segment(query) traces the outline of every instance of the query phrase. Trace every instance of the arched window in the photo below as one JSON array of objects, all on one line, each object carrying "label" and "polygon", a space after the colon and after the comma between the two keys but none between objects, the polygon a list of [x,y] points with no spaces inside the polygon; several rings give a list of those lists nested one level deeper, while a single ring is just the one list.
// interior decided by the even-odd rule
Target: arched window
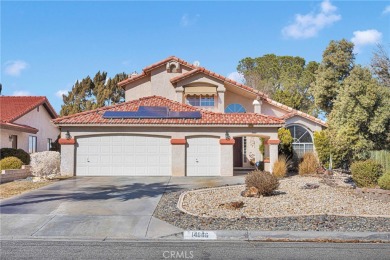
[{"label": "arched window", "polygon": [[298,158],[302,157],[304,153],[308,152],[312,152],[314,149],[313,140],[310,131],[303,127],[299,125],[291,125],[287,127],[287,128],[290,132],[293,138],[292,149],[293,147],[294,155],[299,157]]},{"label": "arched window", "polygon": [[246,111],[244,107],[242,105],[238,104],[231,104],[227,106],[225,110],[225,113],[245,113]]}]

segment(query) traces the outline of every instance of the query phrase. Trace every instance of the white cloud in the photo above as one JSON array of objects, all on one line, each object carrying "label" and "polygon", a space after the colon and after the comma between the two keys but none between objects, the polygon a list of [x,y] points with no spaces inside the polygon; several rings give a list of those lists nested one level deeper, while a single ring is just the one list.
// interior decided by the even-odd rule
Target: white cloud
[{"label": "white cloud", "polygon": [[330,0],[325,0],[321,3],[320,12],[312,12],[304,15],[300,14],[295,14],[295,21],[291,24],[287,26],[282,29],[282,34],[286,37],[297,39],[303,38],[310,38],[316,36],[318,32],[327,26],[329,26],[341,19],[341,15],[337,14],[337,7],[331,4]]},{"label": "white cloud", "polygon": [[188,14],[184,14],[181,18],[180,22],[180,26],[183,27],[187,27],[195,24],[198,20],[198,18],[201,16],[198,14],[194,15],[196,16],[191,16]]},{"label": "white cloud", "polygon": [[13,96],[32,96],[32,94],[28,91],[21,90],[19,91],[14,91],[12,95]]},{"label": "white cloud", "polygon": [[390,5],[389,5],[387,6],[386,6],[382,13],[384,15],[389,14],[390,12]]},{"label": "white cloud", "polygon": [[382,38],[382,33],[374,29],[370,29],[371,30],[360,31],[356,31],[352,33],[355,35],[351,39],[355,46],[355,51],[359,51],[363,46],[376,44],[380,42]]},{"label": "white cloud", "polygon": [[55,94],[57,97],[62,99],[63,95],[67,95],[69,91],[67,90],[58,90]]},{"label": "white cloud", "polygon": [[27,62],[21,60],[18,60],[14,61],[7,61],[5,64],[5,74],[12,76],[20,76],[21,72],[29,66]]},{"label": "white cloud", "polygon": [[244,81],[244,76],[238,72],[236,71],[231,73],[228,76],[228,78],[238,82],[241,83],[245,82]]}]

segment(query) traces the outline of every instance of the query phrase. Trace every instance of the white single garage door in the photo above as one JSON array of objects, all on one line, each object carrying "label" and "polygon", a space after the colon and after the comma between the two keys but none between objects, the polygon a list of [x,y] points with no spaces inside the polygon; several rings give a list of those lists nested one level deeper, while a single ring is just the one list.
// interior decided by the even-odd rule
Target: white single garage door
[{"label": "white single garage door", "polygon": [[78,145],[76,153],[77,154],[76,171],[76,176],[167,176],[171,175],[171,149],[170,138],[157,137],[153,136],[139,136],[114,135],[110,136],[98,136],[77,138]]},{"label": "white single garage door", "polygon": [[196,137],[192,138],[188,138],[187,141],[188,144],[187,149],[186,160],[187,172],[187,176],[220,176],[220,149],[219,138],[203,137]]}]

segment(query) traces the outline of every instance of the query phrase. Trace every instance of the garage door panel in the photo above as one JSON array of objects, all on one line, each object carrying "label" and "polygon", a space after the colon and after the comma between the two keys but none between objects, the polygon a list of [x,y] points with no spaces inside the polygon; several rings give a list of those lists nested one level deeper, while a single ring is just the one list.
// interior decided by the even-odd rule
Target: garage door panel
[{"label": "garage door panel", "polygon": [[171,146],[169,138],[165,138],[150,136],[98,136],[82,138],[78,138],[77,159],[76,174],[80,176],[167,176],[171,175]]},{"label": "garage door panel", "polygon": [[188,145],[186,155],[187,172],[187,176],[220,176],[220,146],[218,138],[204,137],[197,137],[195,138],[188,138],[187,141]]}]

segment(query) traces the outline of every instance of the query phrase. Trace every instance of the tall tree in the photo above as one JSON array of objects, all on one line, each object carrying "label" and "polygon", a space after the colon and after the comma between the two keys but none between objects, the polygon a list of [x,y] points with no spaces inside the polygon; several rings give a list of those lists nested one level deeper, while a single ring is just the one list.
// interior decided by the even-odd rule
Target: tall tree
[{"label": "tall tree", "polygon": [[309,91],[310,85],[315,79],[314,74],[317,69],[318,65],[316,62],[309,62],[307,65],[304,59],[300,57],[284,56],[277,56],[273,54],[268,54],[261,57],[253,58],[248,57],[241,60],[238,65],[237,70],[244,75],[245,81],[246,84],[267,94],[277,101],[302,111],[312,114],[314,111],[314,99]]},{"label": "tall tree", "polygon": [[343,39],[339,41],[331,41],[323,53],[322,57],[322,61],[316,73],[316,79],[315,84],[313,84],[312,92],[314,96],[316,105],[325,112],[329,114],[333,108],[333,104],[339,92],[343,85],[344,79],[348,76],[354,65],[355,56],[353,52],[354,44],[347,40]]},{"label": "tall tree", "polygon": [[390,58],[383,45],[378,44],[377,49],[374,51],[373,56],[371,60],[371,68],[373,72],[373,74],[377,76],[378,80],[385,86],[390,87]]},{"label": "tall tree", "polygon": [[107,77],[107,72],[99,72],[92,79],[88,76],[80,81],[77,80],[71,91],[68,92],[68,95],[63,95],[63,104],[61,107],[60,115],[64,116],[86,111],[113,104],[124,102],[124,90],[116,85],[117,83],[127,78],[127,74],[123,73],[116,74],[112,79]]},{"label": "tall tree", "polygon": [[332,111],[329,116],[329,129],[331,138],[330,140],[333,151],[332,152],[337,155],[340,161],[348,165],[354,160],[367,158],[368,152],[373,149],[384,149],[389,148],[390,138],[390,89],[380,85],[376,79],[372,77],[370,70],[357,65],[350,73],[350,74],[344,81],[343,88],[340,89]]}]

